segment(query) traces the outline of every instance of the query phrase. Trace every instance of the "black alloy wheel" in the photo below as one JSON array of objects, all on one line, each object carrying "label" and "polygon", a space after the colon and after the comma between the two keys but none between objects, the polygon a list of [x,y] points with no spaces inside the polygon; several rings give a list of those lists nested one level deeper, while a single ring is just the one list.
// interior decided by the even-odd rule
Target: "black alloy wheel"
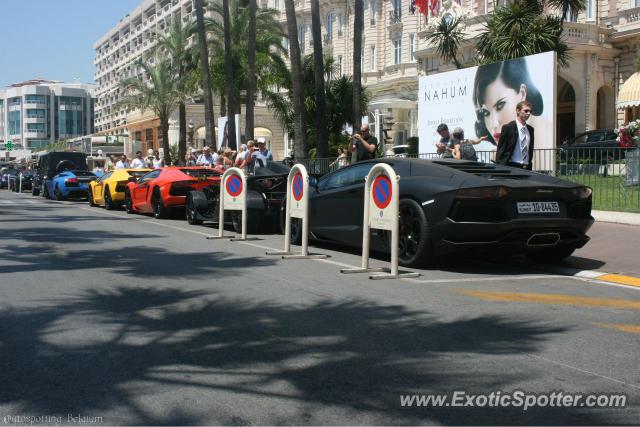
[{"label": "black alloy wheel", "polygon": [[203,221],[197,218],[197,215],[194,204],[193,199],[190,194],[187,196],[187,200],[185,208],[185,216],[188,224],[193,225],[199,225],[203,223]]},{"label": "black alloy wheel", "polygon": [[[247,209],[247,229],[246,234],[255,234],[259,232],[263,226],[263,218],[262,211],[257,209]],[[232,224],[235,232],[240,234],[242,231],[242,211],[233,210],[231,213]]]},{"label": "black alloy wheel", "polygon": [[433,252],[431,243],[429,237],[429,225],[422,207],[415,201],[411,199],[402,199],[399,203],[399,236],[398,261],[400,265],[411,267],[418,267],[433,260]]},{"label": "black alloy wheel", "polygon": [[88,194],[88,199],[89,205],[92,207],[94,207],[99,206],[95,203],[94,198],[93,191],[92,187],[89,187]]},{"label": "black alloy wheel", "polygon": [[164,206],[160,192],[157,187],[153,190],[152,199],[152,203],[154,218],[159,219],[166,218],[168,215],[168,209]]},{"label": "black alloy wheel", "polygon": [[58,201],[62,201],[64,198],[57,184],[54,190],[54,195],[56,200]]},{"label": "black alloy wheel", "polygon": [[107,186],[104,191],[104,201],[105,209],[108,210],[114,210],[116,206],[115,205],[112,200],[110,194],[109,187]]},{"label": "black alloy wheel", "polygon": [[130,193],[128,189],[126,189],[125,192],[125,198],[124,202],[125,210],[128,214],[133,214],[134,212],[133,208],[133,204]]}]

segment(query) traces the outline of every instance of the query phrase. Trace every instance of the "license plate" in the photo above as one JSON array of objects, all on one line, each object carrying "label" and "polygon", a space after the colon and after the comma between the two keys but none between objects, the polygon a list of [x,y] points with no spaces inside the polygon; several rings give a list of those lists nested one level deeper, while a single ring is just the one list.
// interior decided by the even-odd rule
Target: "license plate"
[{"label": "license plate", "polygon": [[518,202],[517,205],[518,213],[521,214],[554,213],[560,213],[558,202],[553,202]]}]

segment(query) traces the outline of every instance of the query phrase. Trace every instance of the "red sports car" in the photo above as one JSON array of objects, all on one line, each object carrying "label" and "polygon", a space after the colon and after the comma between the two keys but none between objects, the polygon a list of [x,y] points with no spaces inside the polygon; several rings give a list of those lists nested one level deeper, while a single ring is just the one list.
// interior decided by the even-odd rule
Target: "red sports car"
[{"label": "red sports car", "polygon": [[125,208],[128,213],[151,213],[157,218],[163,218],[168,216],[171,210],[184,208],[187,194],[194,190],[200,190],[209,186],[219,186],[221,178],[220,170],[197,166],[195,167],[167,167],[153,170],[137,179],[130,178],[125,191]]}]

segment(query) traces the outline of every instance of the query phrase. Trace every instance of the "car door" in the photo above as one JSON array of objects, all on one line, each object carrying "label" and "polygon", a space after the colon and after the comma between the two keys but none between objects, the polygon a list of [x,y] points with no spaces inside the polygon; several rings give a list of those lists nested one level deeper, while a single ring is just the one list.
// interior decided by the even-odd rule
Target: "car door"
[{"label": "car door", "polygon": [[94,200],[94,202],[99,203],[103,203],[104,201],[104,193],[103,195],[104,187],[104,181],[110,177],[113,173],[114,172],[111,172],[104,175],[97,180],[96,183],[93,188]]},{"label": "car door", "polygon": [[138,181],[138,183],[134,189],[133,199],[137,209],[142,210],[149,211],[151,208],[149,200],[149,195],[151,181],[157,178],[163,170],[157,169],[146,174],[141,177]]},{"label": "car door", "polygon": [[311,229],[318,238],[336,241],[348,244],[355,244],[362,241],[362,227],[364,203],[363,199],[365,177],[376,163],[361,163],[341,169],[321,179],[318,183],[315,195],[311,198],[310,211],[310,219]]}]

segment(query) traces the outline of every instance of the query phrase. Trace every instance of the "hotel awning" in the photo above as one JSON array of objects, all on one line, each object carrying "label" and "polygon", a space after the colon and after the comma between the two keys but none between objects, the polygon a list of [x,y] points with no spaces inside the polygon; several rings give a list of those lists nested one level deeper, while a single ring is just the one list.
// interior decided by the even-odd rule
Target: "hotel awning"
[{"label": "hotel awning", "polygon": [[368,109],[370,111],[377,109],[393,108],[398,109],[409,109],[409,110],[417,108],[417,101],[407,99],[397,98],[378,98],[380,99],[375,99],[369,102]]},{"label": "hotel awning", "polygon": [[620,88],[618,96],[618,101],[616,105],[616,109],[621,109],[629,107],[640,106],[640,72],[636,72],[628,78]]}]

